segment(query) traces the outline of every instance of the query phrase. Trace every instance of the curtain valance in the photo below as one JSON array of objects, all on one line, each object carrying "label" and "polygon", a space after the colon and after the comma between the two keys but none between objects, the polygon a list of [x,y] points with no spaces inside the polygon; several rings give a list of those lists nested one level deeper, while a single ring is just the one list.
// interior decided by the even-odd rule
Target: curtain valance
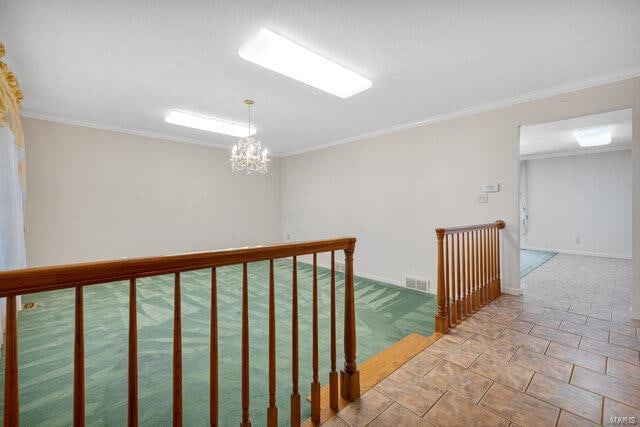
[{"label": "curtain valance", "polygon": [[24,150],[24,136],[20,116],[20,106],[23,99],[22,93],[17,80],[14,74],[6,63],[1,60],[6,53],[4,45],[0,41],[0,127],[7,127],[12,131],[14,144],[17,146],[19,154],[19,177],[21,186],[23,193],[26,192]]}]

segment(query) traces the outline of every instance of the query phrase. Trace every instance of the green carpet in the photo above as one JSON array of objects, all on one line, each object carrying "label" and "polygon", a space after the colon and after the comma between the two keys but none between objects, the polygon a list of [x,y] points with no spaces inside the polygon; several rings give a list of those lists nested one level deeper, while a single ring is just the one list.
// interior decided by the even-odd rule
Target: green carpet
[{"label": "green carpet", "polygon": [[[63,426],[72,424],[73,321],[74,291],[66,290],[23,296],[23,302],[36,302],[38,307],[19,313],[19,362],[21,425]],[[128,282],[85,287],[86,413],[88,425],[126,425],[127,381]],[[173,275],[138,280],[139,403],[141,425],[171,425],[172,373]],[[363,361],[412,332],[428,335],[434,332],[435,297],[430,295],[356,277],[357,352],[358,362]],[[204,425],[208,424],[209,378],[210,270],[182,273],[183,400],[185,425]],[[238,425],[240,418],[240,390],[241,266],[218,268],[218,290],[220,361],[220,420],[222,425]],[[253,263],[249,267],[250,307],[250,373],[251,419],[255,425],[264,425],[268,396],[267,386],[268,326],[268,263]],[[281,425],[289,423],[289,397],[291,390],[291,261],[279,259],[276,263],[277,352],[278,376],[277,391]],[[300,390],[303,396],[307,396],[311,375],[311,291],[312,267],[299,263]],[[328,383],[330,317],[329,270],[318,269],[321,384]],[[343,364],[342,335],[344,287],[342,274],[337,273],[338,367]],[[309,416],[309,404],[303,403],[303,416]]]},{"label": "green carpet", "polygon": [[523,277],[543,264],[553,257],[557,253],[553,252],[533,250],[521,249],[520,252],[520,277]]}]

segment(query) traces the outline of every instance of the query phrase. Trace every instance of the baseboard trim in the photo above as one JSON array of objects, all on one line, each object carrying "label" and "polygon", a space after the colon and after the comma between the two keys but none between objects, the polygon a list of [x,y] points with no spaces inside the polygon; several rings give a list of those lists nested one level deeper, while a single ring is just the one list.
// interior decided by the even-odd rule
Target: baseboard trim
[{"label": "baseboard trim", "polygon": [[502,289],[502,293],[517,296],[519,296],[523,294],[522,288],[520,287],[516,288],[510,287],[503,287]]},{"label": "baseboard trim", "polygon": [[[405,289],[422,293],[433,295],[437,295],[437,290],[432,288],[431,290],[424,291],[416,289],[408,288],[401,282],[387,278],[382,277],[366,273],[359,271],[354,271],[354,276],[360,277],[366,279],[372,280],[383,283],[399,287]],[[312,265],[313,261],[303,257],[298,257],[298,261],[305,264]],[[318,267],[330,270],[330,264],[318,262]]]},{"label": "baseboard trim", "polygon": [[561,249],[549,248],[545,248],[530,246],[521,245],[521,249],[543,251],[574,255],[590,256],[607,258],[626,259],[630,260],[632,256],[628,255],[616,254],[593,252]]}]

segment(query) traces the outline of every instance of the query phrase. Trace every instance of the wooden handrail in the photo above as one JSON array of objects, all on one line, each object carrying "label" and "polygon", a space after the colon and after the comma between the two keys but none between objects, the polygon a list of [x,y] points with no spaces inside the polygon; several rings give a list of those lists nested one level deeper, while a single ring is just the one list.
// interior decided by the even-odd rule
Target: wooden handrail
[{"label": "wooden handrail", "polygon": [[501,229],[505,228],[505,222],[501,220],[492,223],[480,224],[464,226],[459,226],[444,228],[438,228],[435,230],[443,230],[445,235],[459,234],[460,233],[478,230],[495,229]]},{"label": "wooden handrail", "polygon": [[[250,426],[249,307],[248,262],[269,261],[269,365],[269,391],[267,411],[267,426],[275,426],[279,423],[276,394],[276,333],[274,259],[293,257],[292,286],[292,364],[291,425],[300,425],[300,397],[298,387],[298,357],[297,256],[313,255],[313,293],[312,418],[316,423],[320,418],[319,347],[317,253],[331,253],[331,369],[329,373],[332,407],[338,400],[338,392],[344,400],[352,401],[360,397],[359,374],[356,362],[355,296],[353,273],[353,257],[356,241],[353,237],[192,253],[166,256],[126,259],[24,269],[0,272],[0,297],[7,297],[7,313],[5,346],[4,405],[4,426],[19,426],[18,354],[17,319],[15,300],[17,295],[71,288],[75,288],[73,426],[85,426],[85,396],[83,286],[129,280],[128,375],[128,426],[138,426],[138,380],[136,279],[143,277],[174,274],[173,373],[173,398],[172,413],[174,426],[182,426],[183,412],[182,398],[183,394],[181,316],[181,289],[180,274],[187,270],[212,269],[211,291],[210,392],[210,425],[219,425],[218,355],[217,267],[238,264],[242,264],[241,377],[242,392],[238,399],[242,409],[241,426]],[[345,255],[344,344],[344,366],[340,373],[341,387],[338,391],[335,361],[336,338],[335,275],[335,251],[343,250]]]},{"label": "wooden handrail", "polygon": [[355,248],[356,239],[352,237],[343,238],[239,248],[161,256],[124,259],[12,270],[0,272],[0,297],[69,288],[79,285],[87,285],[111,282],[215,267],[303,255]]},{"label": "wooden handrail", "polygon": [[435,322],[436,332],[445,333],[501,294],[500,251],[499,231],[505,228],[505,221],[499,220],[493,223],[443,228],[436,228],[437,244],[437,269],[438,273],[437,290],[437,298],[438,306]]}]

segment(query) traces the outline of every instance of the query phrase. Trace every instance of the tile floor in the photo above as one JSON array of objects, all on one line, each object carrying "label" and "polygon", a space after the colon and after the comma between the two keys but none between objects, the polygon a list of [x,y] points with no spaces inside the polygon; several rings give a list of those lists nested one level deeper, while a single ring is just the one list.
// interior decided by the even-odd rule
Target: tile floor
[{"label": "tile floor", "polygon": [[631,283],[631,264],[629,260],[610,259],[559,254],[524,278],[525,294],[519,297],[504,295],[482,309],[381,382],[325,424],[331,426],[396,426],[481,426],[536,425],[541,426],[612,425],[616,417],[634,417],[640,423],[640,322],[630,319]]}]

